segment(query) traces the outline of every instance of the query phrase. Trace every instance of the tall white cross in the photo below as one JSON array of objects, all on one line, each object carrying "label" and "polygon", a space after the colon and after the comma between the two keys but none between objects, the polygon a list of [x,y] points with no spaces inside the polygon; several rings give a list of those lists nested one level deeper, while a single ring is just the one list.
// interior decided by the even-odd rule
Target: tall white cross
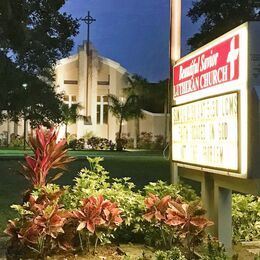
[{"label": "tall white cross", "polygon": [[230,50],[228,54],[227,61],[229,64],[230,62],[230,80],[232,80],[235,75],[235,61],[237,60],[239,52],[239,49],[235,49],[235,38],[233,37],[230,43]]}]

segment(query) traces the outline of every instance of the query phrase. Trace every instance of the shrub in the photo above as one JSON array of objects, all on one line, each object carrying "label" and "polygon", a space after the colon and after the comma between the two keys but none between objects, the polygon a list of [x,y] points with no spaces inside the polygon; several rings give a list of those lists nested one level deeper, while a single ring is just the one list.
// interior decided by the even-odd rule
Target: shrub
[{"label": "shrub", "polygon": [[35,136],[31,135],[29,141],[32,149],[34,153],[34,156],[25,156],[25,163],[21,164],[22,168],[21,174],[29,181],[34,188],[38,188],[46,185],[46,183],[57,179],[63,174],[59,173],[49,180],[47,179],[50,169],[64,169],[65,164],[73,160],[72,158],[67,156],[67,151],[65,148],[66,144],[66,140],[57,141],[58,132],[54,129],[44,130],[42,126],[35,130]]},{"label": "shrub", "polygon": [[208,234],[207,238],[204,244],[204,249],[202,253],[203,254],[201,259],[204,260],[227,260],[228,258],[226,254],[224,246],[215,238]]},{"label": "shrub", "polygon": [[162,135],[155,135],[154,137],[154,141],[152,142],[151,149],[154,150],[163,150],[164,148],[164,136]]},{"label": "shrub", "polygon": [[[190,189],[182,186],[167,185],[163,182],[151,183],[145,187],[145,193],[152,192],[145,198],[140,191],[134,191],[135,186],[129,178],[111,179],[108,173],[101,164],[103,158],[88,158],[90,168],[84,168],[74,180],[74,185],[61,188],[57,185],[47,184],[46,177],[51,168],[63,168],[63,164],[71,159],[65,155],[66,151],[62,148],[65,142],[56,142],[57,134],[54,130],[44,131],[40,127],[36,132],[36,136],[31,138],[31,144],[35,152],[35,157],[26,157],[27,164],[25,165],[26,175],[33,185],[34,190],[28,194],[24,204],[12,206],[19,214],[17,219],[10,221],[5,232],[11,237],[11,245],[9,249],[9,257],[28,259],[44,258],[47,254],[57,252],[57,250],[89,250],[92,245],[95,252],[98,241],[102,243],[129,241],[139,235],[143,238],[144,233],[146,241],[150,241],[153,246],[158,246],[169,251],[157,252],[157,259],[174,259],[179,256],[181,260],[184,254],[191,260],[194,255],[194,248],[202,244],[205,234],[205,228],[213,224],[204,217],[205,212],[201,207],[198,201],[191,201],[197,197]],[[216,248],[211,241],[208,245],[208,251],[218,256]],[[180,246],[181,253],[175,246]],[[31,249],[31,254],[26,253]]]},{"label": "shrub", "polygon": [[10,147],[23,147],[24,139],[22,136],[17,135],[13,133],[10,135]]},{"label": "shrub", "polygon": [[[130,178],[116,179],[110,179],[109,174],[100,163],[104,160],[98,157],[96,158],[88,158],[90,169],[84,168],[74,180],[75,185],[71,187],[67,187],[66,191],[62,198],[62,202],[66,209],[74,210],[81,205],[81,200],[90,196],[97,196],[102,195],[106,199],[118,205],[122,211],[121,215],[124,220],[124,222],[117,231],[116,236],[123,236],[123,240],[131,239],[132,235],[132,231],[134,228],[136,232],[140,231],[141,226],[139,222],[143,222],[142,215],[144,211],[144,197],[138,192],[134,192],[133,190],[135,186],[133,183],[129,182]],[[122,233],[121,230],[125,230]]]},{"label": "shrub", "polygon": [[[104,237],[108,235],[108,229],[112,229],[115,230],[123,221],[120,215],[123,212],[118,208],[116,203],[112,203],[108,200],[104,200],[103,196],[101,194],[96,198],[92,196],[88,198],[82,200],[82,205],[79,210],[76,210],[72,212],[73,217],[77,219],[79,223],[77,227],[77,232],[85,231],[85,236],[87,248],[88,252],[89,250],[90,240],[90,236],[93,235],[95,240],[94,247],[94,253],[96,252],[96,248],[98,240],[102,241]],[[80,237],[83,233],[79,233]]]},{"label": "shrub", "polygon": [[[181,201],[180,199],[174,200],[169,196],[166,196],[161,199],[157,195],[150,194],[148,198],[145,199],[146,212],[144,215],[144,219],[151,223],[154,227],[158,228],[162,238],[164,247],[166,249],[171,249],[174,243],[180,242],[183,248],[185,248],[185,252],[187,255],[188,259],[192,259],[194,256],[194,250],[196,246],[202,244],[205,233],[205,228],[213,224],[213,223],[204,217],[205,211],[201,207],[198,200],[189,204]],[[164,226],[173,227],[172,231],[169,235],[168,228],[166,234]]]},{"label": "shrub", "polygon": [[139,137],[138,140],[138,148],[145,149],[150,149],[151,147],[153,136],[151,132],[142,132]]},{"label": "shrub", "polygon": [[187,259],[177,247],[174,247],[170,250],[165,251],[157,250],[155,253],[155,259],[158,260],[187,260]]},{"label": "shrub", "polygon": [[168,184],[165,182],[160,180],[156,182],[151,182],[147,185],[144,188],[145,195],[147,196],[150,194],[152,194],[156,195],[161,198],[164,197],[168,195],[175,199],[180,198],[185,201],[188,202],[195,201],[199,199],[195,192],[189,185],[177,184]]},{"label": "shrub", "polygon": [[90,149],[96,150],[98,149],[99,143],[100,142],[100,138],[94,136],[92,137],[87,140],[87,144],[92,148]]},{"label": "shrub", "polygon": [[93,132],[94,131],[88,131],[90,132],[86,132],[83,137],[84,140],[88,140],[90,138],[95,136]]},{"label": "shrub", "polygon": [[232,212],[233,234],[233,240],[238,241],[243,240],[248,241],[256,239],[260,239],[260,198],[252,195],[233,194],[232,199]]},{"label": "shrub", "polygon": [[128,133],[122,133],[121,137],[122,141],[123,149],[128,149],[126,148],[133,149],[134,147],[134,139],[130,137],[130,134]]},{"label": "shrub", "polygon": [[115,144],[111,141],[107,140],[109,139],[96,137],[92,137],[87,140],[88,147],[89,145],[91,149],[96,150],[114,150]]},{"label": "shrub", "polygon": [[76,140],[77,139],[77,135],[75,134],[73,134],[67,133],[67,137],[66,140],[67,138],[67,143],[69,143],[73,140]]},{"label": "shrub", "polygon": [[82,138],[78,139],[74,139],[69,142],[68,147],[69,148],[73,150],[83,150],[85,147],[85,140]]},{"label": "shrub", "polygon": [[0,146],[7,146],[8,144],[8,132],[6,131],[2,131],[4,132],[0,133]]},{"label": "shrub", "polygon": [[58,186],[47,185],[46,187],[34,191],[30,196],[27,202],[22,205],[13,205],[12,207],[18,212],[19,216],[16,220],[10,221],[5,231],[12,239],[11,249],[15,252],[11,252],[18,255],[22,252],[17,252],[20,248],[32,250],[42,257],[53,248],[55,248],[59,245],[58,240],[58,236],[64,232],[63,227],[67,219],[67,214],[61,207],[59,204],[59,198],[62,192]]}]

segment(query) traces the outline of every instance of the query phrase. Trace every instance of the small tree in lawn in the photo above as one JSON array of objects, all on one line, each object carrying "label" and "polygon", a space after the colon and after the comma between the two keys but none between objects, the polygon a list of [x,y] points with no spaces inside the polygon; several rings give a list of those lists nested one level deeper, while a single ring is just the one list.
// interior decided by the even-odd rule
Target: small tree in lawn
[{"label": "small tree in lawn", "polygon": [[63,103],[62,106],[62,113],[63,121],[65,125],[65,136],[67,140],[67,132],[68,124],[71,123],[71,124],[76,123],[77,119],[85,119],[85,116],[79,114],[79,111],[82,107],[79,103],[73,104],[72,103],[70,107],[68,104]]},{"label": "small tree in lawn", "polygon": [[139,97],[136,95],[129,95],[126,99],[125,101],[122,101],[117,97],[113,95],[109,95],[109,109],[112,113],[119,121],[119,128],[118,135],[116,141],[117,145],[117,149],[118,151],[122,151],[123,147],[122,146],[122,141],[121,137],[122,131],[122,125],[123,121],[127,121],[131,119],[144,117],[141,109]]}]

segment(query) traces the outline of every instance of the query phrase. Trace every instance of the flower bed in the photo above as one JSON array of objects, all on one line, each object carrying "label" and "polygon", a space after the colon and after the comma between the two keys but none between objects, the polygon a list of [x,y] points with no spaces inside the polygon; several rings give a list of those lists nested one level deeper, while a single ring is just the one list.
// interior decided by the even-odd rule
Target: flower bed
[{"label": "flower bed", "polygon": [[[26,156],[26,163],[22,165],[22,174],[30,182],[30,188],[24,195],[22,205],[12,205],[19,215],[16,219],[10,220],[5,231],[10,237],[7,255],[11,260],[14,256],[22,259],[35,258],[42,258],[53,255],[72,256],[83,254],[93,256],[102,255],[104,251],[110,254],[111,259],[131,259],[131,255],[128,255],[116,245],[129,242],[146,244],[152,248],[153,259],[197,259],[199,254],[206,259],[209,254],[212,259],[225,259],[223,249],[216,240],[206,235],[206,227],[214,223],[205,218],[205,210],[203,210],[197,197],[191,189],[182,185],[168,185],[164,182],[150,183],[141,191],[134,191],[135,186],[128,178],[118,179],[111,179],[101,164],[102,158],[88,158],[90,167],[82,169],[74,181],[74,186],[60,186],[49,183],[61,176],[60,172],[49,179],[51,169],[64,169],[66,163],[73,159],[67,156],[66,143],[62,140],[57,142],[57,133],[54,129],[46,131],[42,128],[38,128],[35,134],[31,136],[30,143],[34,152],[34,156]],[[140,256],[145,260],[145,253]]]}]

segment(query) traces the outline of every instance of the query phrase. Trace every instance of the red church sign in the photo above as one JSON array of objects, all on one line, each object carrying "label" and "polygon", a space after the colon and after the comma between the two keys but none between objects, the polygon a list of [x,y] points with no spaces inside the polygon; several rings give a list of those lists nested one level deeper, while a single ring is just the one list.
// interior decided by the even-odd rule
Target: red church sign
[{"label": "red church sign", "polygon": [[173,81],[174,91],[174,97],[178,97],[194,92],[209,88],[215,87],[224,83],[230,82],[239,79],[239,47],[240,36],[241,35],[237,34],[209,48],[197,55],[187,60],[183,61],[181,60],[174,68],[174,76]]}]

